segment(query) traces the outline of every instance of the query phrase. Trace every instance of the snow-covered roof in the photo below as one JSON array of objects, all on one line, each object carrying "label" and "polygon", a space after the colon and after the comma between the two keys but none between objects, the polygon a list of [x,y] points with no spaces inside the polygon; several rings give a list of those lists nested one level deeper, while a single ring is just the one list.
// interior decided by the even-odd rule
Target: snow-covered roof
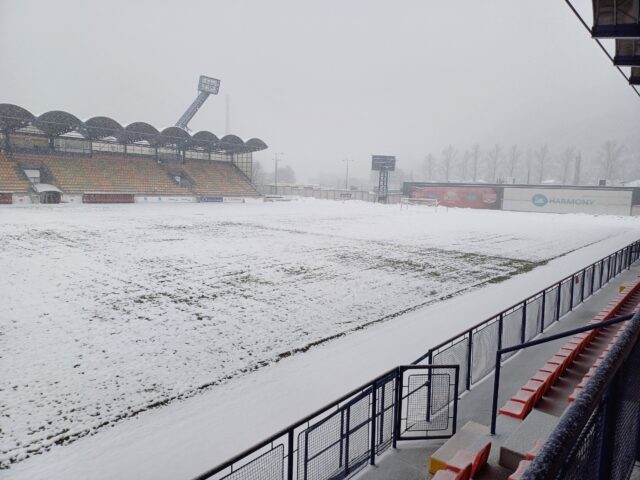
[{"label": "snow-covered roof", "polygon": [[38,193],[49,192],[54,192],[63,193],[59,188],[53,185],[49,184],[42,183],[32,184],[33,189]]}]

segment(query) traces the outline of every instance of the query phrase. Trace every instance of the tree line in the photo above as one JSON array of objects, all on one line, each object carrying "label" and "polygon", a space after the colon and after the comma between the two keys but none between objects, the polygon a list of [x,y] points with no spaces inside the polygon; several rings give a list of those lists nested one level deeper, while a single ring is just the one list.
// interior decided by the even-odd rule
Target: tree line
[{"label": "tree line", "polygon": [[451,145],[446,146],[438,155],[430,153],[425,156],[420,166],[416,180],[454,182],[520,183],[527,184],[552,183],[571,185],[594,183],[603,178],[609,183],[640,179],[640,166],[633,160],[631,152],[623,145],[611,139],[602,144],[601,148],[593,155],[585,156],[574,147],[570,146],[553,152],[546,144],[535,148],[523,148],[517,145],[507,147],[497,144],[483,149],[478,143],[466,149],[459,149]]}]

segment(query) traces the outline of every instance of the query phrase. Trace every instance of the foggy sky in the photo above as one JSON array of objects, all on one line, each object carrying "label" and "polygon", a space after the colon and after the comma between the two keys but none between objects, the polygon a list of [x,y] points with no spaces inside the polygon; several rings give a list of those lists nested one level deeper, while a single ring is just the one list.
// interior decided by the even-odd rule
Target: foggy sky
[{"label": "foggy sky", "polygon": [[[108,115],[123,124],[145,120],[160,129],[174,124],[196,95],[197,78],[201,73],[222,79],[220,96],[211,97],[189,125],[193,130],[208,129],[221,136],[225,133],[225,94],[231,101],[231,131],[245,139],[258,136],[271,147],[255,155],[269,168],[273,152],[284,152],[284,164],[292,166],[302,181],[321,172],[343,173],[343,158],[353,158],[352,172],[367,177],[372,153],[397,155],[401,169],[415,170],[428,152],[439,154],[448,143],[462,150],[477,142],[488,148],[493,144],[532,146],[547,142],[552,150],[574,145],[588,154],[609,138],[632,145],[636,136],[640,100],[615,70],[565,4],[558,0],[472,0],[456,1],[414,0],[252,0],[182,1],[0,0],[0,102],[20,104],[36,115],[55,108],[69,111],[84,120],[96,115]],[[589,23],[591,19],[589,1],[577,0]]]}]

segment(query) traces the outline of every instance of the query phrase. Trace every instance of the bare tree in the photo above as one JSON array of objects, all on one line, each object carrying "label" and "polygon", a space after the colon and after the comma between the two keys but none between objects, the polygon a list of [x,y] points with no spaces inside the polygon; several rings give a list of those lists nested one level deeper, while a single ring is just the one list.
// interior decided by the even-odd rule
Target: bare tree
[{"label": "bare tree", "polygon": [[425,180],[434,180],[434,167],[436,160],[433,154],[429,153],[425,157],[422,164],[422,171],[425,177]]},{"label": "bare tree", "polygon": [[514,178],[515,174],[518,164],[519,159],[523,153],[518,149],[517,145],[513,145],[509,151],[509,167],[508,171],[509,173],[509,177]]},{"label": "bare tree", "polygon": [[266,174],[263,167],[261,163],[257,161],[254,161],[252,167],[252,182],[257,185],[262,185],[266,183]]},{"label": "bare tree", "polygon": [[460,178],[463,181],[467,181],[468,177],[469,163],[471,159],[471,154],[469,151],[465,151],[459,164]]},{"label": "bare tree", "polygon": [[568,183],[571,170],[571,165],[575,158],[575,151],[574,147],[567,147],[563,152],[560,158],[560,175],[562,184],[565,185]]},{"label": "bare tree", "polygon": [[602,173],[607,180],[611,180],[617,172],[620,166],[625,148],[624,145],[620,145],[615,141],[609,140],[604,143],[599,155],[599,160]]},{"label": "bare tree", "polygon": [[475,144],[472,148],[471,153],[472,165],[473,183],[477,181],[478,166],[478,162],[480,157],[480,148],[478,144]]},{"label": "bare tree", "polygon": [[578,153],[575,159],[574,166],[574,173],[573,184],[575,185],[579,185],[581,181],[581,166],[582,160],[581,155],[582,154]]},{"label": "bare tree", "polygon": [[493,182],[497,182],[498,170],[499,166],[503,155],[501,146],[497,143],[492,149],[487,152],[487,161],[488,171],[490,176],[489,181]]},{"label": "bare tree", "polygon": [[548,145],[544,145],[538,149],[534,154],[535,157],[538,164],[539,172],[539,183],[542,183],[544,179],[545,167],[548,162],[549,158],[549,150],[547,146]]},{"label": "bare tree", "polygon": [[530,148],[528,148],[526,154],[526,182],[527,184],[531,184],[531,179],[533,163],[533,154]]},{"label": "bare tree", "polygon": [[449,183],[451,170],[457,154],[456,150],[451,144],[444,149],[442,153],[443,157],[442,162],[442,167],[444,175],[445,181]]}]

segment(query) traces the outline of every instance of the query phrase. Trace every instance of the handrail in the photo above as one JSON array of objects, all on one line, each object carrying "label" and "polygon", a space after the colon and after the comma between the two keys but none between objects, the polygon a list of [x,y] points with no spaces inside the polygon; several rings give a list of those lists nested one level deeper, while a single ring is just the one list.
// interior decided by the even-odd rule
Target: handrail
[{"label": "handrail", "polygon": [[522,344],[500,349],[496,352],[496,364],[494,380],[494,387],[492,405],[491,434],[495,435],[496,430],[497,412],[498,399],[501,367],[501,358],[503,354],[513,352],[553,341],[573,335],[585,332],[603,328],[629,320],[633,318],[635,314],[632,313],[614,318],[597,324],[580,327],[562,332],[539,339],[527,342]]},{"label": "handrail", "polygon": [[[445,364],[432,364],[434,352],[451,342],[464,340],[467,335],[470,341],[467,353],[467,365],[471,365],[471,341],[474,330],[498,322],[500,335],[497,347],[501,348],[501,341],[503,317],[511,311],[515,311],[530,302],[536,300],[541,296],[544,304],[546,292],[558,288],[557,303],[558,313],[560,308],[561,292],[560,287],[568,281],[572,281],[572,288],[571,297],[573,297],[573,282],[577,276],[581,276],[583,283],[580,294],[580,301],[584,301],[584,282],[587,270],[592,269],[590,295],[596,291],[594,283],[596,266],[600,266],[599,282],[598,289],[638,259],[640,241],[636,241],[606,256],[584,268],[543,289],[493,316],[467,329],[462,333],[432,348],[409,366],[423,367],[416,365],[428,357],[430,365],[424,365],[424,367],[453,368],[457,370],[462,367],[449,362]],[[287,478],[293,478],[294,433],[296,429],[336,407],[340,408],[340,404],[351,397],[371,388],[377,388],[379,383],[392,377],[396,377],[403,367],[395,367],[319,409],[215,467],[196,477],[192,480],[204,480],[228,468],[233,469],[234,464],[254,454],[286,435],[288,444],[288,456],[286,460]],[[471,379],[471,369],[467,369],[466,388],[470,389]],[[543,308],[541,324],[543,330],[545,326]],[[392,436],[394,447],[396,439],[395,432]],[[554,322],[559,319],[560,315],[556,313]],[[571,302],[569,312],[574,308],[573,302]],[[608,260],[606,275],[604,267]],[[614,272],[611,264],[615,260]],[[432,397],[429,391],[428,400]],[[466,380],[460,377],[460,382]],[[594,328],[601,328],[600,324]]]}]

